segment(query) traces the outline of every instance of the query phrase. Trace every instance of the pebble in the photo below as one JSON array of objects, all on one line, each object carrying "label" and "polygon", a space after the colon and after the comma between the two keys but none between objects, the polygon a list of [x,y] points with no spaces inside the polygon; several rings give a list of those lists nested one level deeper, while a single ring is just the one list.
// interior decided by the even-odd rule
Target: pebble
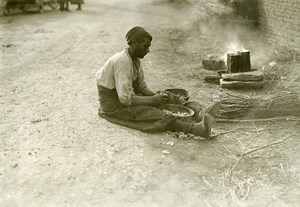
[{"label": "pebble", "polygon": [[168,142],[164,144],[168,146],[173,146],[175,144],[172,142]]}]

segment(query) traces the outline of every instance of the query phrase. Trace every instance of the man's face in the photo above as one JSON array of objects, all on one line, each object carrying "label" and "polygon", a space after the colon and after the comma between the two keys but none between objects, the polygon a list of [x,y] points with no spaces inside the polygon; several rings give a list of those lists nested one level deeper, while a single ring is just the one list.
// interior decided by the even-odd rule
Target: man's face
[{"label": "man's face", "polygon": [[139,42],[136,42],[135,53],[138,58],[144,58],[144,57],[149,51],[149,49],[151,45],[151,41],[147,38],[146,37],[142,40],[144,41]]}]

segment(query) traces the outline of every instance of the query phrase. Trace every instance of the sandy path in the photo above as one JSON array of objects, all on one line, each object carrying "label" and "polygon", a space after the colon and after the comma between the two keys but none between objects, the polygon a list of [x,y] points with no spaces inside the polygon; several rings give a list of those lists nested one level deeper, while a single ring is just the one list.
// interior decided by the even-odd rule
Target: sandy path
[{"label": "sandy path", "polygon": [[[152,5],[147,1],[93,1],[87,0],[82,12],[74,11],[76,7],[71,5],[71,12],[65,13],[48,9],[42,14],[32,13],[24,15],[17,11],[11,16],[0,19],[1,29],[1,87],[0,91],[1,137],[0,206],[203,206],[216,205],[230,206],[250,203],[263,205],[269,203],[281,204],[273,200],[273,195],[279,196],[282,191],[270,190],[274,186],[270,185],[262,188],[269,190],[270,194],[267,198],[249,197],[249,201],[233,201],[226,196],[228,189],[222,187],[222,174],[228,166],[228,160],[233,158],[222,145],[229,142],[225,140],[214,141],[194,140],[184,141],[170,137],[164,133],[151,135],[117,126],[100,119],[97,114],[98,102],[94,74],[109,56],[125,47],[124,35],[129,28],[135,25],[147,25],[156,38],[151,48],[151,52],[144,60],[148,84],[155,89],[165,88],[177,84],[192,90],[195,97],[204,97],[204,102],[209,103],[218,90],[218,86],[210,86],[206,89],[200,86],[206,86],[197,79],[193,78],[187,64],[178,54],[174,53],[174,46],[168,40],[170,36],[170,29],[185,28],[189,25],[172,9],[165,10],[166,5],[158,6]],[[294,203],[293,198],[287,199],[283,196],[281,203]],[[181,9],[181,15],[188,15],[188,9]],[[170,151],[171,155],[166,155],[161,152],[166,149]],[[173,147],[166,145],[169,140],[175,143]]]}]

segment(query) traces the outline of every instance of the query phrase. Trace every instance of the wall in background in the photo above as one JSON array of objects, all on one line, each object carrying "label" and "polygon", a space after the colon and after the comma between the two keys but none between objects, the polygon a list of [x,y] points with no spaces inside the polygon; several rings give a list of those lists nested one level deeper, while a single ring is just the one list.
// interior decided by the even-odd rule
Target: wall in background
[{"label": "wall in background", "polygon": [[292,50],[300,51],[300,0],[259,0],[259,11],[260,9],[259,18],[259,25],[261,30],[265,32],[269,42],[276,46],[286,47],[287,49]]}]

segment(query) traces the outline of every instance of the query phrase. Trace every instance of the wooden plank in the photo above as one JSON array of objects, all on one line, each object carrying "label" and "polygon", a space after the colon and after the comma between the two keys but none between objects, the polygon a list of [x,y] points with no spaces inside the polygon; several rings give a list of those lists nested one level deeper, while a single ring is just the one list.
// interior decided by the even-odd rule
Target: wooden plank
[{"label": "wooden plank", "polygon": [[264,81],[227,81],[222,78],[221,80],[220,78],[220,84],[222,88],[235,89],[259,89],[264,87],[265,83]]},{"label": "wooden plank", "polygon": [[210,83],[215,83],[220,84],[220,82],[221,76],[219,75],[208,75],[204,77],[204,81]]},{"label": "wooden plank", "polygon": [[223,80],[232,81],[261,81],[263,80],[263,76],[262,72],[258,71],[251,71],[249,72],[230,73],[223,73],[222,76]]}]

